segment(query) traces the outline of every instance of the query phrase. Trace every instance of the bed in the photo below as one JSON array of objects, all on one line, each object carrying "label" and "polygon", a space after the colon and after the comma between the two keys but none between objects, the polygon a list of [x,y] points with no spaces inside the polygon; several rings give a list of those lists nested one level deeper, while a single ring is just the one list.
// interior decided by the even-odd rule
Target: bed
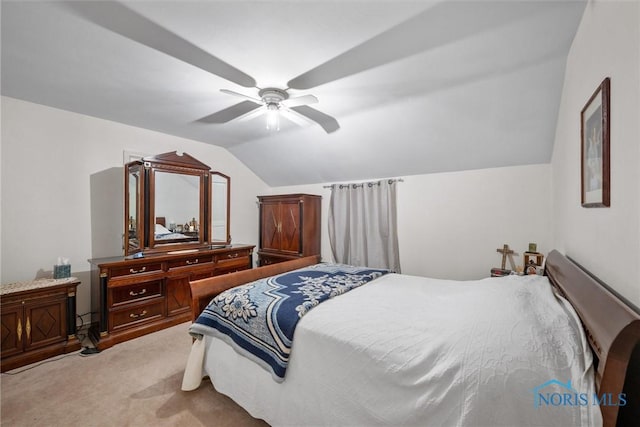
[{"label": "bed", "polygon": [[[544,276],[490,278],[472,283],[387,274],[313,308],[298,323],[284,382],[274,381],[273,372],[254,362],[220,335],[204,335],[194,342],[183,380],[183,390],[195,389],[203,376],[209,376],[216,390],[231,397],[252,415],[274,425],[631,425],[640,410],[638,375],[640,356],[640,316],[597,280],[556,250],[548,255]],[[190,283],[195,319],[216,295],[246,283],[316,265],[319,259],[311,257]]]},{"label": "bed", "polygon": [[165,241],[182,240],[189,239],[192,238],[180,232],[176,232],[169,230],[166,226],[166,221],[165,217],[156,217],[156,222],[154,226],[154,239],[157,241]]}]

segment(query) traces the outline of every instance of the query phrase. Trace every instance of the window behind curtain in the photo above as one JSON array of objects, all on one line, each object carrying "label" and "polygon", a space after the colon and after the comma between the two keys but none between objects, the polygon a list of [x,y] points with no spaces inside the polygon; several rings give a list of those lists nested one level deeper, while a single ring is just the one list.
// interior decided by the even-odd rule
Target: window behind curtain
[{"label": "window behind curtain", "polygon": [[399,273],[400,269],[397,230],[396,195],[397,180],[382,180],[380,181],[361,184],[337,184],[332,186],[329,210],[329,233],[330,243],[334,260],[339,263],[377,268],[388,268]]}]

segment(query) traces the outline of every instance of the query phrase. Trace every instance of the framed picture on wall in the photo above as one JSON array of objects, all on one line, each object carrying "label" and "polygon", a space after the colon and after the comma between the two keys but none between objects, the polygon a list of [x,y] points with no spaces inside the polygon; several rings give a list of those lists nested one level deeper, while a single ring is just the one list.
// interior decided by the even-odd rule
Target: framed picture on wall
[{"label": "framed picture on wall", "polygon": [[598,87],[581,111],[581,203],[583,207],[610,207],[610,80],[607,76]]}]

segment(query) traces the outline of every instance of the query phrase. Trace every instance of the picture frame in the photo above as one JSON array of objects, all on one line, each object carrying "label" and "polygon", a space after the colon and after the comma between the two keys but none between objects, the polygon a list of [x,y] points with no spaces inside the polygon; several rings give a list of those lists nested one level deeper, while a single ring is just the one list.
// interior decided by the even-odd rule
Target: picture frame
[{"label": "picture frame", "polygon": [[601,83],[587,102],[581,112],[581,205],[586,208],[597,207],[610,207],[610,78],[606,77]]},{"label": "picture frame", "polygon": [[524,274],[528,275],[531,274],[539,274],[539,271],[542,269],[544,261],[544,255],[541,253],[529,251],[524,252],[524,265],[523,263]]},{"label": "picture frame", "polygon": [[542,253],[534,252],[524,252],[523,256],[524,258],[524,265],[525,267],[532,263],[536,266],[543,266],[544,256]]}]

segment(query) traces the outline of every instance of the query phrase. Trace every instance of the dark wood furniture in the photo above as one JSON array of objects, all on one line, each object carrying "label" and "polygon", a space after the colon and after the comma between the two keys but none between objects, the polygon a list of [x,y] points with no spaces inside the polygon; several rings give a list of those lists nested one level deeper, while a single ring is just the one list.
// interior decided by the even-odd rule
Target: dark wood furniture
[{"label": "dark wood furniture", "polygon": [[[186,153],[179,154],[175,151],[131,161],[116,175],[109,170],[92,177],[92,223],[101,240],[110,240],[108,246],[99,241],[92,242],[92,249],[100,253],[89,260],[92,267],[92,319],[91,336],[99,351],[127,340],[183,322],[191,317],[189,281],[252,268],[253,245],[230,245],[230,177],[219,172],[212,172],[208,166]],[[104,194],[122,194],[123,203],[115,214],[108,204],[98,202]],[[102,257],[106,255],[117,254],[118,247],[113,245],[113,230],[123,230],[124,255]],[[124,218],[124,226],[107,226]],[[113,249],[102,250],[105,246]]]},{"label": "dark wood furniture", "polygon": [[189,287],[189,281],[216,276],[252,268],[253,245],[233,245],[226,247],[213,249],[209,248],[184,250],[172,252],[156,253],[141,258],[121,257],[102,258],[89,260],[92,266],[92,338],[100,351],[117,343],[184,322],[191,318],[191,299]]},{"label": "dark wood furniture", "polygon": [[606,394],[616,401],[619,393],[625,393],[628,405],[620,407],[613,404],[602,404],[601,410],[605,427],[635,425],[640,416],[640,314],[633,308],[626,304],[603,283],[573,261],[554,250],[548,256],[545,266],[545,272],[553,285],[571,304],[580,318],[596,362],[596,385],[599,396]]},{"label": "dark wood furniture", "polygon": [[[596,383],[598,396],[607,395],[600,402],[605,427],[636,425],[640,415],[640,315],[631,305],[626,304],[601,282],[577,264],[557,251],[552,251],[546,261],[545,272],[551,283],[572,305],[580,318],[595,358],[596,366]],[[314,263],[314,256],[255,269],[250,272],[242,272],[223,278],[212,278],[191,282],[192,305],[194,319],[211,298],[226,289],[265,277],[296,269]],[[625,393],[627,406],[614,406],[620,393]]]},{"label": "dark wood furniture", "polygon": [[1,358],[1,371],[4,372],[54,356],[79,350],[81,345],[76,336],[76,291],[80,281],[74,277],[62,279],[45,279],[10,284],[1,286],[1,325],[2,335]]},{"label": "dark wood furniture", "polygon": [[260,266],[291,260],[306,256],[321,255],[321,196],[305,194],[290,194],[288,195],[258,196],[260,208],[260,223],[258,261]]},{"label": "dark wood furniture", "polygon": [[[126,164],[124,170],[124,254],[129,255],[141,252],[148,253],[189,249],[206,248],[212,245],[225,245],[231,242],[229,216],[230,178],[218,172],[212,172],[208,166],[186,153],[169,152],[136,160]],[[168,238],[161,238],[155,234],[155,224],[161,224],[177,233]]]}]

